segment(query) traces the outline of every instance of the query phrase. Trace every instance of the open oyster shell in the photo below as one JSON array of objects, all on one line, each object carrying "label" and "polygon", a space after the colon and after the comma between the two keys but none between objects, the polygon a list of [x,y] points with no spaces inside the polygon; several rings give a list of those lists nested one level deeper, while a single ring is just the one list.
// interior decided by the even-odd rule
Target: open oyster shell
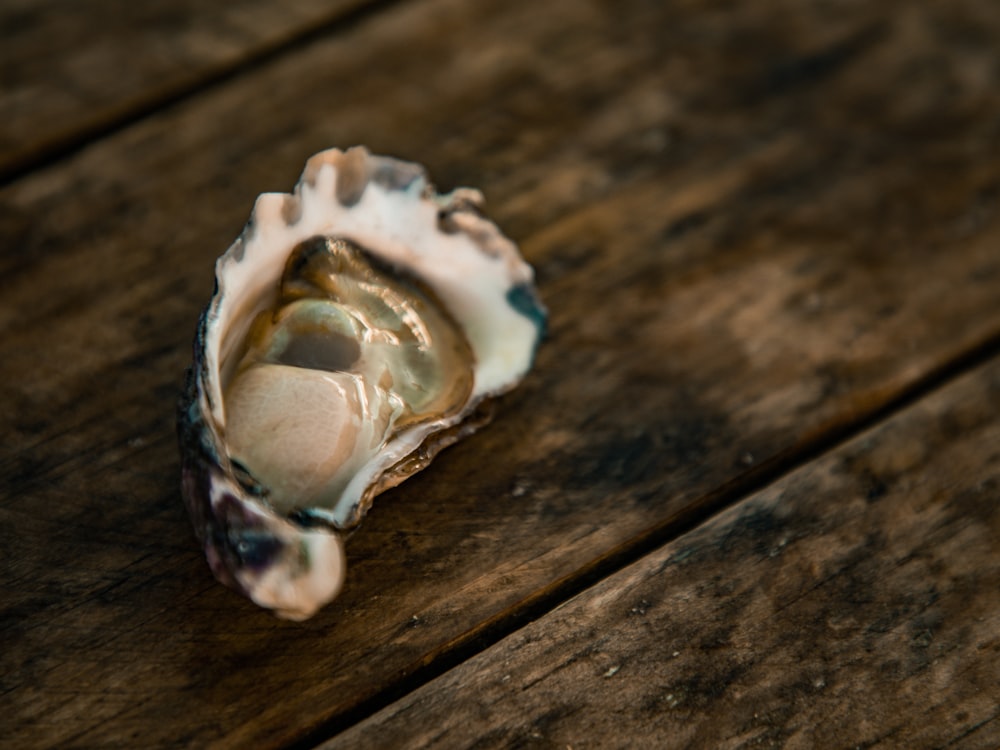
[{"label": "open oyster shell", "polygon": [[340,592],[345,570],[342,536],[363,518],[375,495],[425,467],[439,450],[473,431],[488,418],[484,403],[516,385],[529,368],[546,319],[533,287],[533,274],[512,243],[480,212],[481,194],[468,188],[437,196],[420,166],[356,149],[326,151],[311,157],[293,194],[261,194],[243,234],[216,263],[216,291],[201,319],[179,414],[183,495],[212,570],[219,580],[287,619],[306,619]]}]

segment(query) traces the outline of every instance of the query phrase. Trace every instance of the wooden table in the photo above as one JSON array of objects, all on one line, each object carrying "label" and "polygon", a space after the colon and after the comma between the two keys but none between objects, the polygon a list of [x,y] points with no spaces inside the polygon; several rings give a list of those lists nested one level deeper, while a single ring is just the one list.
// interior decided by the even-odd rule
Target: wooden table
[{"label": "wooden table", "polygon": [[[0,291],[2,398],[0,745],[5,748],[762,747],[1000,748],[1000,5],[993,0],[528,1],[524,0],[58,2],[8,0],[0,5]],[[348,546],[349,579],[341,598],[305,624],[282,622],[213,581],[181,504],[173,414],[199,312],[211,293],[213,261],[238,233],[258,192],[289,190],[310,153],[355,143],[426,164],[440,189],[472,184],[485,190],[490,212],[535,266],[552,322],[536,368],[485,431],[442,454],[430,469],[383,496]]]}]

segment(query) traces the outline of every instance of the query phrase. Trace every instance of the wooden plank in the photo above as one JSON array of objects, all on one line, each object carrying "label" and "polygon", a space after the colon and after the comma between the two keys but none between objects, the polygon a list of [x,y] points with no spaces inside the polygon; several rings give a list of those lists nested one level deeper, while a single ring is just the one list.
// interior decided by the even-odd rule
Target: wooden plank
[{"label": "wooden plank", "polygon": [[80,3],[57,0],[8,0],[0,5],[0,67],[3,76],[0,88],[0,180],[108,131],[190,91],[204,86],[233,70],[290,45],[372,3],[368,0],[240,0],[223,4],[192,1],[124,3],[108,0]]},{"label": "wooden plank", "polygon": [[1000,744],[1000,432],[1000,359],[983,368],[684,535],[322,746],[324,750],[395,747],[722,748],[751,747],[811,748],[816,747],[997,748]]},{"label": "wooden plank", "polygon": [[[3,242],[0,375],[10,388],[0,410],[9,437],[0,448],[0,539],[10,561],[3,578],[2,721],[12,742],[35,747],[122,744],[279,746],[343,721],[557,597],[567,584],[635,546],[669,533],[676,516],[856,423],[1000,331],[997,203],[1000,161],[992,148],[1000,107],[984,68],[997,54],[983,30],[1000,30],[992,4],[971,0],[949,6],[947,24],[934,3],[861,5],[830,19],[823,4],[766,2],[708,12],[685,3],[600,5],[430,0],[401,7],[142,123],[0,193]],[[278,621],[213,583],[193,541],[179,498],[172,409],[196,316],[211,290],[211,264],[244,222],[254,193],[290,187],[308,152],[358,142],[428,163],[441,186],[470,183],[484,187],[496,214],[536,264],[552,316],[552,333],[526,386],[505,400],[494,426],[438,458],[432,469],[385,496],[350,544],[348,588],[335,605],[302,626]]]}]

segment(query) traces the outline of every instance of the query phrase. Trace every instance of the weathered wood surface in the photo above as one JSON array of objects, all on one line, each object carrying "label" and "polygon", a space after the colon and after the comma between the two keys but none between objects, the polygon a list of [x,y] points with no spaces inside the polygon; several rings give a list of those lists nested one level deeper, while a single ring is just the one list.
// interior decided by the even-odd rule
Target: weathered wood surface
[{"label": "weathered wood surface", "polygon": [[220,3],[183,0],[172,2],[125,2],[102,0],[83,3],[64,0],[5,0],[0,5],[0,179],[52,157],[226,75],[231,71],[285,47],[371,3],[367,0],[248,0]]},{"label": "weathered wood surface", "polygon": [[[753,485],[918,390],[1000,336],[1000,252],[997,67],[998,9],[987,1],[898,3],[831,9],[822,3],[780,2],[729,5],[428,0],[399,5],[143,121],[0,192],[1,376],[9,388],[0,415],[9,436],[0,447],[0,548],[4,549],[0,734],[23,746],[90,747],[115,744],[276,746],[326,735],[433,675]],[[383,497],[349,546],[348,588],[335,604],[303,626],[280,622],[213,583],[193,539],[178,496],[172,410],[198,312],[210,293],[213,258],[237,235],[257,192],[290,188],[307,154],[327,146],[357,143],[427,163],[440,185],[478,184],[496,216],[536,264],[553,331],[524,387],[505,400],[495,425],[438,458],[432,469]]]},{"label": "weathered wood surface", "polygon": [[995,361],[656,551],[331,741],[322,749],[406,747],[711,748],[1000,747],[1000,411],[1000,361]]}]

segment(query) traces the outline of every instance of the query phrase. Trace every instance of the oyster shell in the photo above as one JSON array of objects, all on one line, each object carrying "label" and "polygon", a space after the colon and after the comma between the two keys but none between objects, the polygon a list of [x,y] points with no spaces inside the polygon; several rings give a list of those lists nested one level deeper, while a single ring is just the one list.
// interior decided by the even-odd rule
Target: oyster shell
[{"label": "oyster shell", "polygon": [[356,149],[326,151],[311,157],[293,194],[261,194],[243,234],[216,263],[216,290],[201,319],[178,419],[182,458],[182,493],[215,577],[286,619],[306,619],[338,594],[345,576],[343,536],[360,522],[375,495],[425,467],[439,450],[473,431],[487,419],[486,402],[513,387],[529,369],[546,317],[534,291],[532,271],[512,243],[480,212],[481,194],[468,188],[437,196],[420,166]]}]

